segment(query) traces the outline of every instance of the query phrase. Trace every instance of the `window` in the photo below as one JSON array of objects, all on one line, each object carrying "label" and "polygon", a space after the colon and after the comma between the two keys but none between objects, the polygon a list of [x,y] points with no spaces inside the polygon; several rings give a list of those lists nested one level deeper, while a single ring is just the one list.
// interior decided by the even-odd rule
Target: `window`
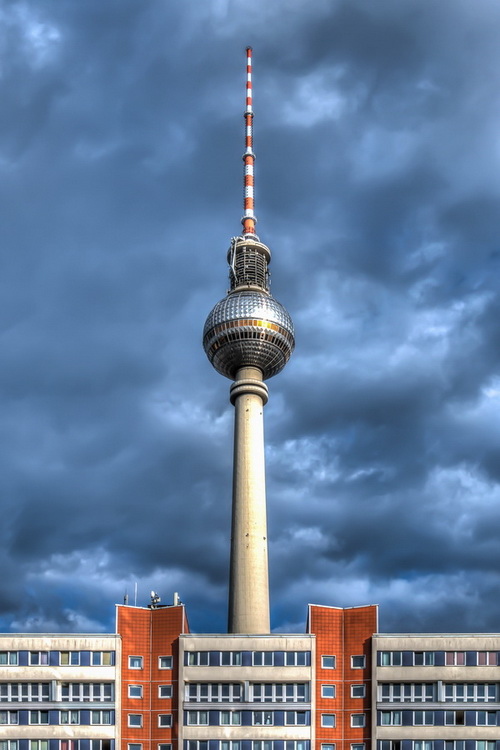
[{"label": "window", "polygon": [[334,699],[336,695],[336,686],[334,685],[322,685],[321,688],[321,697],[324,698],[330,698]]},{"label": "window", "polygon": [[365,750],[365,743],[354,743],[350,745],[351,750]]},{"label": "window", "polygon": [[476,743],[476,750],[495,750],[496,743],[493,739],[493,741],[477,740]]},{"label": "window", "polygon": [[80,665],[80,651],[61,651],[59,654],[59,664],[63,666],[72,665]]},{"label": "window", "polygon": [[187,711],[187,725],[208,725],[208,711]]},{"label": "window", "polygon": [[381,651],[380,654],[380,662],[381,666],[402,666],[402,651]]},{"label": "window", "polygon": [[465,750],[465,741],[463,740],[449,740],[445,741],[445,750]]},{"label": "window", "polygon": [[49,715],[48,711],[43,711],[35,710],[29,712],[29,724],[45,725],[49,725]]},{"label": "window", "polygon": [[30,750],[48,750],[49,745],[49,741],[47,740],[30,740]]},{"label": "window", "polygon": [[0,682],[0,702],[30,701],[50,701],[50,683],[12,683]]},{"label": "window", "polygon": [[159,659],[159,669],[172,669],[173,665],[173,657],[171,656],[160,656]]},{"label": "window", "polygon": [[142,750],[142,743],[128,743],[127,747],[128,749],[129,750]]},{"label": "window", "polygon": [[157,745],[157,750],[172,750],[172,744],[170,743],[161,743]]},{"label": "window", "polygon": [[0,725],[5,725],[18,724],[18,711],[9,711],[5,710],[0,712]]},{"label": "window", "polygon": [[0,740],[0,750],[17,750],[17,740]]},{"label": "window", "polygon": [[379,740],[377,744],[377,750],[401,750],[401,740]]},{"label": "window", "polygon": [[220,724],[226,726],[231,726],[229,725],[237,726],[241,725],[241,715],[240,711],[220,711]]},{"label": "window", "polygon": [[240,750],[240,741],[234,740],[222,740],[220,743],[220,750]]},{"label": "window", "polygon": [[364,727],[366,718],[364,713],[360,713],[356,714],[351,714],[351,727]]},{"label": "window", "polygon": [[252,721],[253,725],[274,725],[274,712],[270,711],[253,711]]},{"label": "window", "polygon": [[91,710],[91,725],[112,725],[112,712],[108,710]]},{"label": "window", "polygon": [[437,691],[435,683],[382,683],[378,688],[379,700],[386,702],[431,702],[436,700]]},{"label": "window", "polygon": [[477,652],[477,665],[482,666],[484,665],[497,666],[498,662],[497,652],[489,652]]},{"label": "window", "polygon": [[172,725],[172,714],[160,714],[158,717],[158,726],[161,727],[171,727]]},{"label": "window", "polygon": [[462,666],[465,665],[465,651],[454,651],[450,652],[445,652],[445,665],[458,665]]},{"label": "window", "polygon": [[445,697],[446,701],[463,702],[497,702],[499,691],[496,683],[469,683],[465,685],[462,683],[445,683]]},{"label": "window", "polygon": [[333,743],[322,743],[321,746],[321,750],[336,750],[336,745]]},{"label": "window", "polygon": [[220,654],[220,664],[223,666],[240,666],[242,661],[242,653],[239,651],[221,651]]},{"label": "window", "polygon": [[80,712],[77,710],[68,710],[64,711],[60,711],[60,725],[66,725],[70,724],[73,725],[78,725],[80,722]]},{"label": "window", "polygon": [[402,716],[401,711],[380,711],[380,726],[400,726],[402,722]]},{"label": "window", "polygon": [[323,655],[321,658],[322,664],[322,668],[325,669],[335,669],[336,667],[336,657],[333,655]]},{"label": "window", "polygon": [[361,684],[357,685],[351,685],[351,697],[354,698],[364,698],[365,696],[365,686],[364,684]]},{"label": "window", "polygon": [[304,651],[293,651],[289,652],[285,652],[285,666],[307,666],[308,662],[309,662],[310,652]]},{"label": "window", "polygon": [[128,714],[128,726],[134,728],[132,727],[138,728],[142,727],[142,714]]},{"label": "window", "polygon": [[141,656],[130,656],[128,657],[129,667],[131,669],[143,669],[143,657]]},{"label": "window", "polygon": [[465,721],[465,711],[445,711],[445,717],[444,721],[445,725],[464,725]]},{"label": "window", "polygon": [[324,727],[334,728],[336,725],[335,715],[333,714],[322,714],[321,717],[321,726]]},{"label": "window", "polygon": [[303,726],[307,724],[306,717],[306,711],[285,711],[285,725],[291,726],[292,725],[301,725]]},{"label": "window", "polygon": [[209,662],[209,653],[206,651],[202,651],[198,652],[187,652],[187,662],[188,666],[208,666]]},{"label": "window", "polygon": [[413,722],[414,725],[434,725],[434,711],[414,711]]},{"label": "window", "polygon": [[433,651],[416,651],[413,655],[414,657],[413,662],[415,666],[433,666],[435,661],[434,657],[435,655]]},{"label": "window", "polygon": [[106,702],[111,702],[114,698],[114,683],[70,683],[66,682],[61,684],[61,700],[67,702],[95,702],[99,701]]},{"label": "window", "polygon": [[142,698],[143,696],[143,686],[141,685],[129,685],[128,688],[128,697],[131,698]]},{"label": "window", "polygon": [[189,683],[185,689],[185,700],[189,702],[237,702],[241,701],[241,683]]},{"label": "window", "polygon": [[254,702],[308,702],[309,698],[309,683],[255,683],[250,685],[251,700]]},{"label": "window", "polygon": [[[91,739],[90,744],[91,750],[111,750],[111,739],[101,739],[103,740],[95,739]],[[80,750],[84,750],[84,740],[82,740],[82,745],[78,744],[78,748],[74,745],[70,745],[70,750],[78,750],[79,747]],[[80,740],[70,742],[76,742],[80,743]]]},{"label": "window", "polygon": [[0,666],[9,665],[18,665],[18,651],[0,651]]},{"label": "window", "polygon": [[413,750],[433,750],[434,748],[434,743],[431,739],[426,741],[413,741],[413,745],[412,743]]},{"label": "window", "polygon": [[257,651],[252,653],[252,662],[254,666],[274,666],[274,652],[270,651]]},{"label": "window", "polygon": [[29,665],[48,665],[48,651],[29,651]]},{"label": "window", "polygon": [[363,655],[352,655],[351,658],[351,668],[356,669],[360,669],[365,668],[366,661],[366,657]]},{"label": "window", "polygon": [[165,698],[167,699],[172,698],[172,693],[173,689],[172,685],[159,685],[158,690],[158,697],[161,698]]},{"label": "window", "polygon": [[497,711],[476,711],[476,724],[479,726],[497,726]]},{"label": "window", "polygon": [[92,652],[92,656],[91,661],[93,666],[112,666],[112,655],[115,652],[107,651],[96,651]]},{"label": "window", "polygon": [[188,740],[187,743],[187,750],[208,750],[208,741],[206,740]]}]

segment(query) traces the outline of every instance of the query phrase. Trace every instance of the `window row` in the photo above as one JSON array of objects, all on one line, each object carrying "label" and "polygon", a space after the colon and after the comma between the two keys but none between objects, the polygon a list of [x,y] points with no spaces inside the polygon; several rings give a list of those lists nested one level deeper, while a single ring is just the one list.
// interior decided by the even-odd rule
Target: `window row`
[{"label": "window row", "polygon": [[[143,698],[143,685],[139,684],[128,684],[128,698]],[[173,687],[170,683],[165,685],[158,685],[158,698],[164,698],[168,699],[172,698],[173,692]]]},{"label": "window row", "polygon": [[43,683],[8,683],[2,682],[0,685],[0,702],[20,701],[29,702],[37,702],[54,700],[54,696],[51,693],[51,683],[47,682]]},{"label": "window row", "polygon": [[434,726],[457,726],[461,725],[466,726],[500,726],[500,711],[407,711],[404,710],[400,711],[378,711],[378,724],[381,726],[416,726],[421,725]]},{"label": "window row", "polygon": [[500,692],[498,683],[384,683],[378,686],[378,700],[390,702],[431,702],[442,701],[465,702],[496,702],[499,698]]},{"label": "window row", "polygon": [[378,651],[378,666],[498,666],[500,662],[499,659],[500,652],[494,651],[391,651]]},{"label": "window row", "polygon": [[185,666],[310,666],[311,662],[311,651],[255,651],[251,652],[241,651],[190,651],[185,653]]},{"label": "window row", "polygon": [[111,666],[115,664],[115,651],[0,651],[0,666],[42,666],[46,665],[55,666]]},{"label": "window row", "polygon": [[[366,727],[366,713],[350,713],[350,727]],[[336,714],[321,714],[321,726],[328,728],[336,728]]]},{"label": "window row", "polygon": [[377,740],[377,750],[500,750],[500,741],[482,740],[383,740]]},{"label": "window row", "polygon": [[[352,670],[353,669],[364,669],[366,666],[366,659],[365,655],[351,655],[350,660]],[[336,655],[321,655],[321,665],[322,669],[336,669]]]},{"label": "window row", "polygon": [[34,710],[27,711],[21,710],[0,710],[0,725],[66,725],[70,724],[75,725],[110,725],[114,724],[114,711],[108,710],[66,710],[62,711]]},{"label": "window row", "polygon": [[[128,665],[129,669],[133,669],[142,670],[144,667],[144,657],[139,655],[129,655],[128,658]],[[158,656],[158,669],[173,669],[173,656]]]},{"label": "window row", "polygon": [[[221,740],[216,743],[210,740],[210,750],[215,750],[215,746],[220,750],[310,750],[310,742],[307,740],[245,740],[241,741],[235,740]],[[208,740],[184,740],[183,750],[209,750],[209,744]],[[131,748],[129,745],[129,750],[142,750],[141,746]],[[159,745],[157,750],[164,750],[164,746]],[[356,746],[351,746],[352,750]],[[358,746],[358,750],[363,749]]]},{"label": "window row", "polygon": [[[350,687],[350,692],[351,698],[364,698],[366,695],[366,688],[365,684],[352,684]],[[321,686],[321,697],[334,699],[336,696],[336,685],[332,684],[322,685]]]},{"label": "window row", "polygon": [[310,711],[209,711],[199,710],[193,711],[189,710],[185,712],[184,723],[189,726],[193,725],[220,726],[310,726]]},{"label": "window row", "polygon": [[39,683],[12,683],[0,682],[0,702],[46,702],[50,700],[55,701],[102,702],[112,702],[114,698],[114,683],[55,683],[53,690],[50,682]]},{"label": "window row", "polygon": [[112,750],[115,745],[114,740],[106,739],[53,739],[49,740],[47,739],[41,740],[33,739],[31,740],[25,739],[19,740],[0,740],[0,750]]},{"label": "window row", "polygon": [[[201,703],[208,702],[309,702],[310,691],[308,683],[190,683],[185,686],[185,701]],[[324,686],[334,688],[336,686]]]},{"label": "window row", "polygon": [[[128,726],[132,728],[142,728],[143,724],[143,714],[128,714]],[[170,713],[168,714],[159,714],[157,719],[159,727],[172,727],[173,723],[173,717]]]}]

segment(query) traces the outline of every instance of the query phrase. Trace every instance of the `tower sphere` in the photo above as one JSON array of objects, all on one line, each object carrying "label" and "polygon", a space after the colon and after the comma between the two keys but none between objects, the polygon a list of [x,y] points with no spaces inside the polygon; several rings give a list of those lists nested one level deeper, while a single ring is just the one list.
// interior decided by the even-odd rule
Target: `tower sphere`
[{"label": "tower sphere", "polygon": [[217,303],[208,316],[204,328],[203,343],[208,359],[217,371],[230,379],[234,379],[238,370],[244,367],[257,367],[262,371],[264,379],[268,379],[281,371],[289,360],[294,348],[294,332],[292,320],[286,309],[267,292],[254,290],[245,291],[231,291],[226,297]]}]

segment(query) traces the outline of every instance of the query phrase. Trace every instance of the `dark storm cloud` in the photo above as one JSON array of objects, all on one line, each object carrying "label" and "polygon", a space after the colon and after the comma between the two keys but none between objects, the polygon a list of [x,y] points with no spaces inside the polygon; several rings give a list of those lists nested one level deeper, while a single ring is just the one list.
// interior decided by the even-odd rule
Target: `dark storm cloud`
[{"label": "dark storm cloud", "polygon": [[152,587],[167,601],[179,590],[196,631],[224,629],[231,487],[232,413],[227,401],[229,383],[212,371],[199,345],[204,318],[226,289],[225,251],[240,218],[244,47],[254,45],[258,232],[273,250],[273,291],[293,314],[298,347],[287,369],[273,382],[266,412],[271,569],[275,626],[283,630],[302,629],[307,600],[340,606],[380,602],[383,630],[496,630],[500,564],[495,534],[499,526],[500,468],[498,418],[500,412],[498,182],[500,96],[498,87],[500,11],[494,0],[462,1],[303,2],[286,0],[270,4],[220,0],[199,2],[50,2],[8,2],[1,13],[3,56],[0,126],[0,202],[3,212],[0,317],[2,411],[0,469],[2,497],[0,619],[4,630],[111,630],[115,604],[126,594],[144,604]]}]

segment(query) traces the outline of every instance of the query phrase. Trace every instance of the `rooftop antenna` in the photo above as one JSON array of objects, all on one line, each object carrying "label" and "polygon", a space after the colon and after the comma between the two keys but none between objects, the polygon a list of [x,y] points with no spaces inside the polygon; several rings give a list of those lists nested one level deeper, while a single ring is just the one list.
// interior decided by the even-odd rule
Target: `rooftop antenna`
[{"label": "rooftop antenna", "polygon": [[243,227],[243,235],[258,239],[255,230],[255,226],[257,221],[254,211],[254,169],[255,155],[253,151],[253,115],[252,88],[252,47],[247,47],[246,110],[245,108],[244,117],[246,125],[245,140],[245,152],[243,156],[244,164],[244,215],[241,220]]}]

